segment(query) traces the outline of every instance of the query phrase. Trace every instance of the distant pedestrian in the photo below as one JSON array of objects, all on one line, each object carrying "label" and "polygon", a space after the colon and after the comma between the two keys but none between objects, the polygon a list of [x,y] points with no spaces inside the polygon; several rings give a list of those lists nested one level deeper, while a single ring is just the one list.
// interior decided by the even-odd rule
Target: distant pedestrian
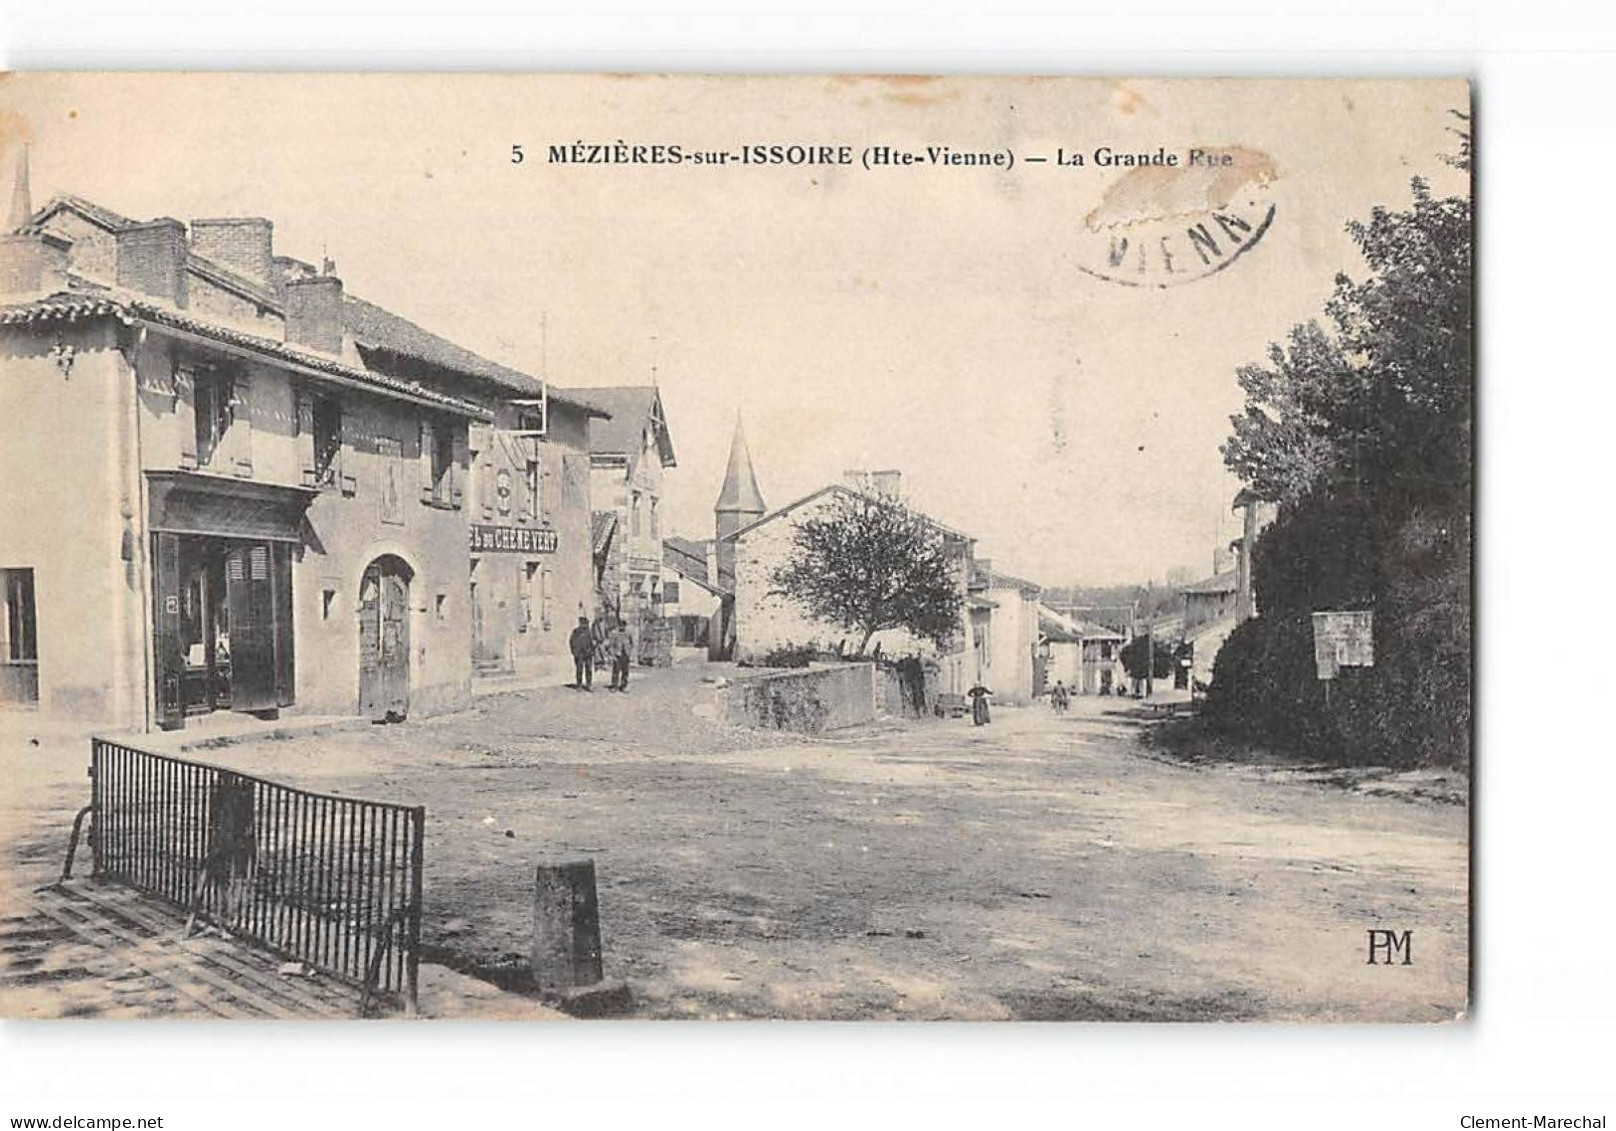
[{"label": "distant pedestrian", "polygon": [[1069,705],[1069,693],[1062,681],[1058,681],[1051,693],[1051,705],[1057,714],[1065,713]]},{"label": "distant pedestrian", "polygon": [[988,700],[992,693],[989,689],[979,683],[969,689],[967,693],[972,701],[972,712],[973,724],[977,726],[985,725],[991,721]]},{"label": "distant pedestrian", "polygon": [[588,618],[580,615],[577,625],[569,636],[569,649],[575,661],[575,680],[572,687],[592,692],[592,682],[594,643]]},{"label": "distant pedestrian", "polygon": [[607,650],[612,672],[610,689],[626,693],[628,687],[630,661],[632,649],[632,641],[626,625],[619,619],[607,640]]}]

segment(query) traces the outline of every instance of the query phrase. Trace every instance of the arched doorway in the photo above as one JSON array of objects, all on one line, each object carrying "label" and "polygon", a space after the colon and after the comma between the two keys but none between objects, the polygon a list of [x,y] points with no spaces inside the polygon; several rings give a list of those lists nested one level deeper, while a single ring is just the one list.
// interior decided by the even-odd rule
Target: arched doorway
[{"label": "arched doorway", "polygon": [[360,714],[378,721],[402,721],[409,712],[409,591],[413,572],[403,560],[393,555],[382,555],[365,568],[361,581],[359,599],[360,663]]}]

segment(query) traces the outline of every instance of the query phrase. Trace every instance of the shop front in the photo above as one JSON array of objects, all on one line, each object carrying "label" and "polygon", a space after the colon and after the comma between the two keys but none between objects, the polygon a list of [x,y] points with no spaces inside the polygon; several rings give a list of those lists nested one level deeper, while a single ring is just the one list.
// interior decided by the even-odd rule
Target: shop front
[{"label": "shop front", "polygon": [[292,572],[293,557],[301,551],[304,512],[316,492],[197,473],[148,472],[153,573],[153,627],[157,723],[166,730],[183,726],[187,717],[222,709],[268,715],[295,702]]}]

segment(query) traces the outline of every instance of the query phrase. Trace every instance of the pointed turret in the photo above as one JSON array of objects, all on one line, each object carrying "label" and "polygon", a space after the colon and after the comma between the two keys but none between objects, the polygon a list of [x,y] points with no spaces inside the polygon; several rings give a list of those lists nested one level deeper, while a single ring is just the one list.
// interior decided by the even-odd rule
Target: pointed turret
[{"label": "pointed turret", "polygon": [[754,472],[741,418],[738,412],[725,479],[715,506],[716,551],[720,572],[733,572],[734,544],[724,540],[730,535],[765,514],[767,510]]},{"label": "pointed turret", "polygon": [[29,179],[29,155],[28,148],[26,144],[20,146],[16,162],[14,183],[6,231],[15,232],[26,227],[32,220],[33,212]]},{"label": "pointed turret", "polygon": [[757,483],[745,437],[742,420],[738,412],[729,456],[725,480],[714,509],[719,514],[731,512],[760,517],[765,513],[766,507]]}]

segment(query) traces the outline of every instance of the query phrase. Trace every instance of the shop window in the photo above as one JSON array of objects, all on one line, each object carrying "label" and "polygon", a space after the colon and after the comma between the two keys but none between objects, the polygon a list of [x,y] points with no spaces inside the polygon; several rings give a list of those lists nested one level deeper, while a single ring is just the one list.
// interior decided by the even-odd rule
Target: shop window
[{"label": "shop window", "polygon": [[663,598],[665,603],[670,604],[678,604],[680,600],[680,582],[676,580],[669,580],[664,583],[663,590]]},{"label": "shop window", "polygon": [[222,448],[232,422],[236,406],[235,383],[229,372],[198,370],[193,375],[196,457],[198,468],[213,465]]},{"label": "shop window", "polygon": [[331,397],[315,397],[312,411],[315,482],[320,488],[335,488],[340,484],[343,435],[342,430],[342,413],[340,403]]}]

